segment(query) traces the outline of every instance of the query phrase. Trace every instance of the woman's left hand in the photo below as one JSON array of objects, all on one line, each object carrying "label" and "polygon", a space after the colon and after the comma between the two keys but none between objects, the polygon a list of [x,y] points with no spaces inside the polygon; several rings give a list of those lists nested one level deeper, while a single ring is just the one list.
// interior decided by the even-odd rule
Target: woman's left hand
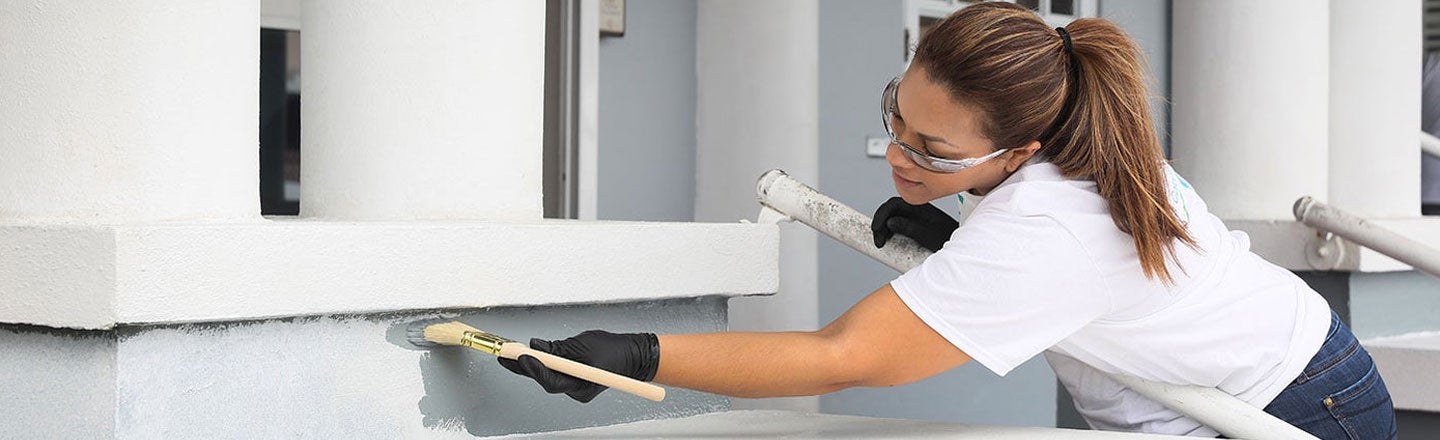
[{"label": "woman's left hand", "polygon": [[882,247],[896,233],[913,239],[924,248],[937,252],[942,248],[959,225],[958,221],[932,204],[926,204],[917,206],[908,204],[901,197],[892,197],[878,208],[873,218],[871,226],[876,247]]}]

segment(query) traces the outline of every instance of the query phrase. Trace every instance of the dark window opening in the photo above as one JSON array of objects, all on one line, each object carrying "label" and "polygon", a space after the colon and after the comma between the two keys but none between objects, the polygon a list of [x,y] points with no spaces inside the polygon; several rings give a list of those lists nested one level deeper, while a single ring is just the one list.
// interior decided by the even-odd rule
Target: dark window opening
[{"label": "dark window opening", "polygon": [[261,215],[299,215],[300,159],[299,32],[274,29],[261,29],[260,45],[259,184]]},{"label": "dark window opening", "polygon": [[1075,15],[1075,0],[1051,0],[1050,11],[1052,14],[1063,15]]}]

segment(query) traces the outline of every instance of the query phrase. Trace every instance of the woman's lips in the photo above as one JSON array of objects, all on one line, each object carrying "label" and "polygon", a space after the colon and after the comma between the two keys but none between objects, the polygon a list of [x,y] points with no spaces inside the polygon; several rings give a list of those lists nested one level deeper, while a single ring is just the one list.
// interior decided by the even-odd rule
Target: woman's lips
[{"label": "woman's lips", "polygon": [[913,187],[921,185],[921,182],[916,181],[904,178],[896,172],[892,172],[892,177],[895,183],[899,187]]}]

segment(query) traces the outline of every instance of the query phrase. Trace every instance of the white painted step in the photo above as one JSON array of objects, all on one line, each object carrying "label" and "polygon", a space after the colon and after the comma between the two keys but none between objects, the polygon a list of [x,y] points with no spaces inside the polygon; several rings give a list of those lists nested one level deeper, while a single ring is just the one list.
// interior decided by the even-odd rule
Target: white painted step
[{"label": "white painted step", "polygon": [[1401,335],[1369,339],[1362,343],[1374,360],[1391,394],[1396,410],[1411,410],[1440,412],[1440,332],[1418,332]]},{"label": "white painted step", "polygon": [[689,417],[647,421],[601,427],[501,437],[505,439],[608,439],[616,438],[637,439],[737,439],[760,438],[815,439],[923,439],[927,438],[1016,440],[1065,439],[1110,439],[1119,440],[1178,439],[1187,437],[1050,428],[969,425],[950,423],[782,411],[727,411]]}]

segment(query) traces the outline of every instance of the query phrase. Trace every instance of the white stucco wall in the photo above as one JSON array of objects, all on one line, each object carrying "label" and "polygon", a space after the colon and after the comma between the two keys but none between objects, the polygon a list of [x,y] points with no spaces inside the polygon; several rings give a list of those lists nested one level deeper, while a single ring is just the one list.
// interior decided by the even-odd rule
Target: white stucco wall
[{"label": "white stucco wall", "polygon": [[1380,2],[1357,0],[1330,0],[1329,203],[1364,218],[1417,217],[1420,213],[1421,173],[1417,133],[1421,125],[1421,87],[1422,13],[1424,9],[1419,0],[1395,0]]},{"label": "white stucco wall", "polygon": [[1172,155],[1174,168],[1192,182],[1212,212],[1223,219],[1294,220],[1290,208],[1296,199],[1308,195],[1323,199],[1328,193],[1329,146],[1329,10],[1304,0],[1253,2],[1238,0],[1175,0],[1172,11]]},{"label": "white stucco wall", "polygon": [[259,4],[257,0],[167,0],[135,2],[88,0],[32,0],[5,2],[0,8],[0,73],[5,92],[0,109],[0,222],[47,222],[124,223],[183,220],[258,221],[258,114]]},{"label": "white stucco wall", "polygon": [[447,0],[428,3],[422,8],[410,3],[385,0],[315,0],[304,3],[302,53],[305,80],[302,140],[301,215],[327,219],[354,220],[532,220],[541,218],[544,39],[545,2]]}]

